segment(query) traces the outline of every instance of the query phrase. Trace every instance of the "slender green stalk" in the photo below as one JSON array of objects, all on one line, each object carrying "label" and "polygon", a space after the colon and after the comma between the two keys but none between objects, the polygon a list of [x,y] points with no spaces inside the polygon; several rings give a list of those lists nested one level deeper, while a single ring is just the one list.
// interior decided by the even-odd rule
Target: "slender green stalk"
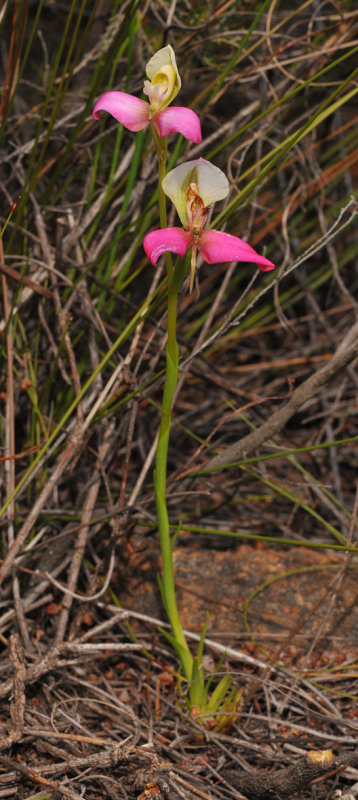
[{"label": "slender green stalk", "polygon": [[[166,253],[166,265],[168,281],[168,336],[166,350],[166,368],[158,443],[156,453],[156,463],[154,479],[156,503],[162,560],[162,578],[160,582],[162,597],[166,612],[172,628],[182,666],[187,680],[192,678],[193,659],[186,641],[177,605],[172,550],[173,550],[167,506],[166,486],[167,482],[167,460],[172,414],[172,407],[174,395],[178,380],[179,358],[176,334],[178,299],[178,294],[182,280],[183,270],[179,268],[175,272],[170,253]],[[160,223],[162,228],[167,227],[166,199],[161,185],[166,173],[167,145],[167,140],[159,138],[153,129],[153,134],[158,160],[158,186]]]},{"label": "slender green stalk", "polygon": [[[165,194],[162,188],[162,182],[166,174],[167,150],[167,137],[160,138],[152,126],[152,133],[155,145],[158,161],[158,197],[160,224],[162,229],[167,227],[167,222],[166,201]],[[165,254],[165,260],[168,282],[168,287],[173,277],[174,272],[171,253],[167,252]]]}]

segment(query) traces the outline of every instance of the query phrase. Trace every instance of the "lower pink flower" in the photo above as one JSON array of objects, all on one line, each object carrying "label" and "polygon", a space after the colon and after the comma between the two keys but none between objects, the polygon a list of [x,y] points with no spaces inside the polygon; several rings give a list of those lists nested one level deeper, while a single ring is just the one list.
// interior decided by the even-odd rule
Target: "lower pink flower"
[{"label": "lower pink flower", "polygon": [[224,232],[213,230],[204,230],[209,208],[212,203],[227,196],[230,187],[225,176],[219,169],[200,157],[199,159],[181,165],[168,173],[162,182],[163,191],[172,199],[184,228],[170,227],[153,231],[144,237],[143,245],[149,261],[155,265],[160,255],[169,251],[183,258],[189,247],[192,247],[190,292],[193,286],[195,271],[197,250],[207,263],[221,263],[231,261],[250,262],[255,264],[263,271],[269,271],[275,268],[273,262],[257,253],[251,246],[239,238]]}]

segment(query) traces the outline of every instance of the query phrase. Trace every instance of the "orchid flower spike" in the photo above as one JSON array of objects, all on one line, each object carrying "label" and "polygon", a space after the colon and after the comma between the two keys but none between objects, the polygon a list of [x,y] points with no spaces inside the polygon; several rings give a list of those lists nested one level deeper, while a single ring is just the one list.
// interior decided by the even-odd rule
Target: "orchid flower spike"
[{"label": "orchid flower spike", "polygon": [[229,191],[229,185],[226,177],[222,171],[204,159],[200,158],[183,164],[168,173],[162,182],[164,193],[172,200],[184,228],[170,227],[153,231],[144,237],[143,246],[149,260],[154,266],[162,253],[169,251],[183,257],[188,249],[192,247],[190,292],[193,286],[195,273],[197,250],[207,263],[222,263],[228,261],[253,262],[263,271],[270,271],[276,266],[265,257],[261,256],[248,244],[239,238],[224,232],[213,230],[204,230],[209,208],[215,202],[225,198]]},{"label": "orchid flower spike", "polygon": [[144,92],[148,98],[148,102],[144,100],[120,91],[110,91],[103,94],[97,102],[93,110],[94,119],[101,119],[101,111],[107,111],[128,129],[136,132],[145,128],[149,124],[153,124],[159,137],[165,137],[172,133],[182,133],[189,141],[200,143],[202,139],[200,122],[199,118],[194,111],[185,107],[167,107],[175,98],[181,87],[181,81],[176,62],[174,51],[170,44],[156,53],[150,60],[146,66],[146,73],[149,80],[144,81]]}]

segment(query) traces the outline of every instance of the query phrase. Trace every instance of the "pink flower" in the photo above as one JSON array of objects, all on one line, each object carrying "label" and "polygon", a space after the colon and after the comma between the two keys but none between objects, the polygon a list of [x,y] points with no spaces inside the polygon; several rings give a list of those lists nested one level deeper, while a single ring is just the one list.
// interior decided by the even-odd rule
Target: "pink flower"
[{"label": "pink flower", "polygon": [[181,165],[168,173],[162,183],[162,188],[174,203],[184,228],[170,227],[150,232],[144,238],[143,245],[149,261],[155,266],[160,255],[167,251],[184,256],[189,247],[192,247],[190,292],[193,286],[195,271],[197,249],[206,263],[222,263],[228,261],[254,262],[263,271],[271,271],[275,266],[270,260],[260,255],[248,244],[239,238],[226,233],[210,229],[204,230],[210,204],[226,197],[230,188],[224,173],[209,162],[201,158]]},{"label": "pink flower", "polygon": [[149,124],[153,124],[158,135],[164,137],[175,132],[183,134],[190,141],[200,143],[202,139],[200,121],[195,112],[185,107],[177,107],[167,108],[179,91],[181,86],[181,81],[172,47],[168,45],[156,53],[150,60],[146,67],[146,74],[150,80],[144,82],[144,93],[148,96],[149,102],[120,91],[110,91],[103,94],[97,102],[93,110],[94,119],[101,119],[101,111],[107,111],[128,129],[136,132],[143,129]]}]

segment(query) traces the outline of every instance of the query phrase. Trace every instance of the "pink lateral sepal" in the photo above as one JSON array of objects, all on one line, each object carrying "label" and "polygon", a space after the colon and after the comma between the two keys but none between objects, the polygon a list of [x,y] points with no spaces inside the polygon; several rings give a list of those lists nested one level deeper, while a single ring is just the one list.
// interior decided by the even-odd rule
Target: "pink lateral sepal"
[{"label": "pink lateral sepal", "polygon": [[148,125],[150,108],[149,103],[141,99],[126,93],[118,91],[110,91],[103,94],[97,102],[93,110],[93,115],[95,119],[101,119],[101,111],[106,111],[122,124],[128,129],[134,132],[144,129]]},{"label": "pink lateral sepal", "polygon": [[198,246],[199,251],[203,259],[209,264],[234,261],[255,263],[263,271],[270,271],[276,267],[271,261],[260,255],[248,244],[236,236],[210,229],[202,231],[200,235]]},{"label": "pink lateral sepal", "polygon": [[200,119],[194,111],[185,107],[179,107],[171,106],[156,113],[151,120],[161,138],[173,133],[180,133],[188,140],[195,143],[200,143],[202,139]]},{"label": "pink lateral sepal", "polygon": [[170,227],[162,229],[156,230],[149,233],[144,237],[143,246],[149,261],[155,266],[161,254],[169,251],[178,255],[183,258],[191,242],[191,235],[181,228],[175,227]]}]

